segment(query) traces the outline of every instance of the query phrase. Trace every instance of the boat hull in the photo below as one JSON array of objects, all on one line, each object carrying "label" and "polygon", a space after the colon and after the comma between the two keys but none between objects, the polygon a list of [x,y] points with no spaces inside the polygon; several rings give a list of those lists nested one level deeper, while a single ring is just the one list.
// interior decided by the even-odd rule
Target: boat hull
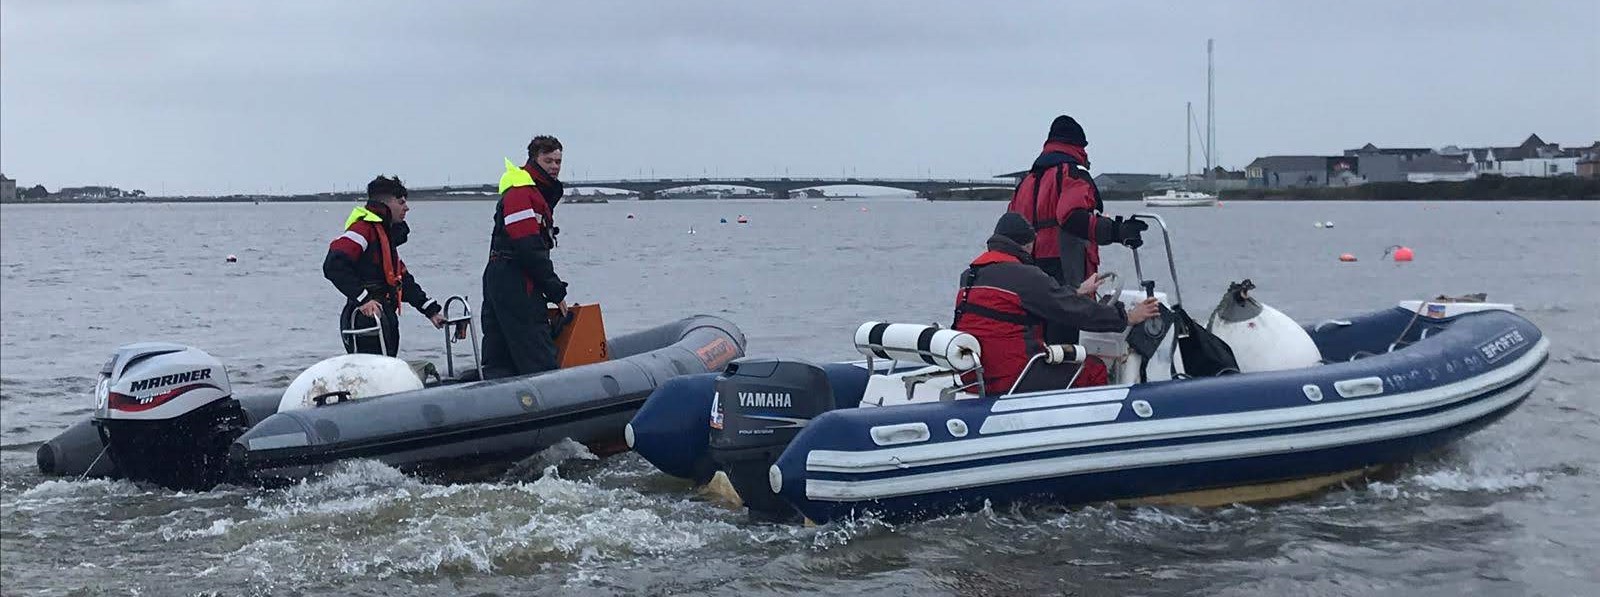
[{"label": "boat hull", "polygon": [[[447,480],[478,480],[501,474],[518,462],[567,437],[606,452],[623,447],[623,428],[653,391],[675,377],[717,370],[743,353],[745,337],[731,322],[711,316],[696,316],[608,340],[609,361],[527,376],[445,385],[302,410],[275,412],[277,396],[242,397],[251,427],[230,447],[228,481],[275,485],[322,474],[340,460],[368,457],[413,474]],[[96,457],[103,446],[92,424],[85,420],[40,447],[40,472],[53,475],[119,476],[114,463]]]},{"label": "boat hull", "polygon": [[1548,354],[1548,342],[1532,323],[1508,311],[1487,311],[1434,319],[1396,307],[1309,330],[1328,364],[1304,369],[1026,394],[1007,397],[832,410],[811,420],[782,453],[768,474],[772,490],[812,521],[822,522],[869,512],[888,518],[912,518],[1024,500],[1072,503],[1139,500],[1203,504],[1288,498],[1356,477],[1373,468],[1399,464],[1439,448],[1508,414],[1535,389]]},{"label": "boat hull", "polygon": [[1144,205],[1148,207],[1205,207],[1214,206],[1218,203],[1216,198],[1192,199],[1166,199],[1150,198],[1148,197],[1143,200]]}]

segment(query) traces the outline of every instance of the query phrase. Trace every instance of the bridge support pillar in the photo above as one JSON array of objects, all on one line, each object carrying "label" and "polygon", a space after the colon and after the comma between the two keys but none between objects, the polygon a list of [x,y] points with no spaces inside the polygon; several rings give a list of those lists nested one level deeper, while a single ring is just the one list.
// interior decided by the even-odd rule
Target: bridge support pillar
[{"label": "bridge support pillar", "polygon": [[645,190],[639,192],[639,200],[653,200],[657,199],[657,193],[654,191]]},{"label": "bridge support pillar", "polygon": [[774,190],[770,192],[773,199],[787,199],[791,198],[790,191],[784,190]]}]

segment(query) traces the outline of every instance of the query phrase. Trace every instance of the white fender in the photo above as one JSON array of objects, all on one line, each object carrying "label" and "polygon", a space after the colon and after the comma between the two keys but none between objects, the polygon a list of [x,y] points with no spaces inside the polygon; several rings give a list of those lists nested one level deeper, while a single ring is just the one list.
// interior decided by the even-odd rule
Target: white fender
[{"label": "white fender", "polygon": [[1229,345],[1242,373],[1250,373],[1302,368],[1316,366],[1321,362],[1320,352],[1308,333],[1296,322],[1276,309],[1255,301],[1260,307],[1260,313],[1253,317],[1232,322],[1222,317],[1215,318],[1210,327],[1210,331]]},{"label": "white fender", "polygon": [[305,370],[286,389],[280,401],[278,412],[316,407],[314,398],[336,392],[349,392],[351,400],[355,400],[420,389],[425,386],[405,361],[387,356],[367,354],[347,354],[326,359]]}]

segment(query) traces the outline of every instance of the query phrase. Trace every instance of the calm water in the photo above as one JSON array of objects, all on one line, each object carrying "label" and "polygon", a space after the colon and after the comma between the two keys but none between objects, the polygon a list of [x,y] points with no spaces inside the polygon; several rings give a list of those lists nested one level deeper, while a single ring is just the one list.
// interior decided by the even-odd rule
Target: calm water
[{"label": "calm water", "polygon": [[[547,474],[492,484],[432,485],[371,462],[354,462],[330,477],[278,492],[236,487],[189,495],[124,482],[55,480],[39,477],[32,464],[36,445],[91,411],[92,376],[113,347],[140,339],[197,345],[228,363],[232,383],[246,391],[276,391],[309,364],[340,351],[334,326],[341,299],[319,273],[325,248],[348,212],[348,204],[7,206],[0,210],[0,472],[0,581],[6,594],[263,594],[318,595],[774,593],[1072,595],[1225,594],[1590,595],[1600,593],[1600,410],[1595,397],[1600,385],[1600,205],[1593,203],[1478,204],[1230,203],[1223,208],[1170,210],[1185,299],[1203,313],[1232,279],[1254,278],[1259,297],[1302,321],[1358,313],[1410,298],[1481,291],[1520,307],[1554,342],[1546,380],[1518,411],[1488,429],[1388,477],[1286,505],[1213,509],[1030,506],[893,526],[869,519],[811,528],[748,524],[630,454],[598,461],[573,444],[541,454]],[[955,277],[977,251],[1002,206],[894,200],[827,202],[799,201],[617,203],[560,207],[563,238],[555,260],[576,301],[602,303],[608,329],[621,332],[694,313],[720,314],[743,326],[754,354],[785,354],[821,359],[850,357],[850,334],[861,320],[948,322]],[[478,295],[493,204],[415,203],[406,261],[429,293]],[[407,357],[442,359],[439,333],[408,313],[402,343]],[[1386,247],[1403,243],[1416,250],[1417,262],[1396,265],[1379,259]],[[1108,252],[1109,268],[1133,273],[1122,250]],[[1343,251],[1362,258],[1358,264],[1337,263]]]}]

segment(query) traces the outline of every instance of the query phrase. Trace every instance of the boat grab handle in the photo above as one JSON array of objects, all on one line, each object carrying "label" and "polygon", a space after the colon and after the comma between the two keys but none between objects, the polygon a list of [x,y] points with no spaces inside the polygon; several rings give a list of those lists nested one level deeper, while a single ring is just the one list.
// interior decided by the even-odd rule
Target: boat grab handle
[{"label": "boat grab handle", "polygon": [[[478,334],[475,325],[468,298],[463,295],[453,295],[444,302],[441,314],[445,320],[444,332],[445,336],[445,349],[447,369],[446,378],[455,378],[453,359],[453,346],[458,340],[452,332],[455,327],[465,322],[471,343],[472,352],[479,381],[484,379]],[[461,303],[462,315],[455,317],[450,316],[451,307],[457,302]]]},{"label": "boat grab handle", "polygon": [[[349,329],[341,330],[341,335],[350,336],[353,349],[356,337],[376,334],[378,337],[382,354],[386,356],[390,354],[385,335],[383,331],[382,318],[381,313],[375,320],[375,325],[367,328]],[[355,316],[360,310],[352,310],[349,320],[349,325],[354,327]]]}]

